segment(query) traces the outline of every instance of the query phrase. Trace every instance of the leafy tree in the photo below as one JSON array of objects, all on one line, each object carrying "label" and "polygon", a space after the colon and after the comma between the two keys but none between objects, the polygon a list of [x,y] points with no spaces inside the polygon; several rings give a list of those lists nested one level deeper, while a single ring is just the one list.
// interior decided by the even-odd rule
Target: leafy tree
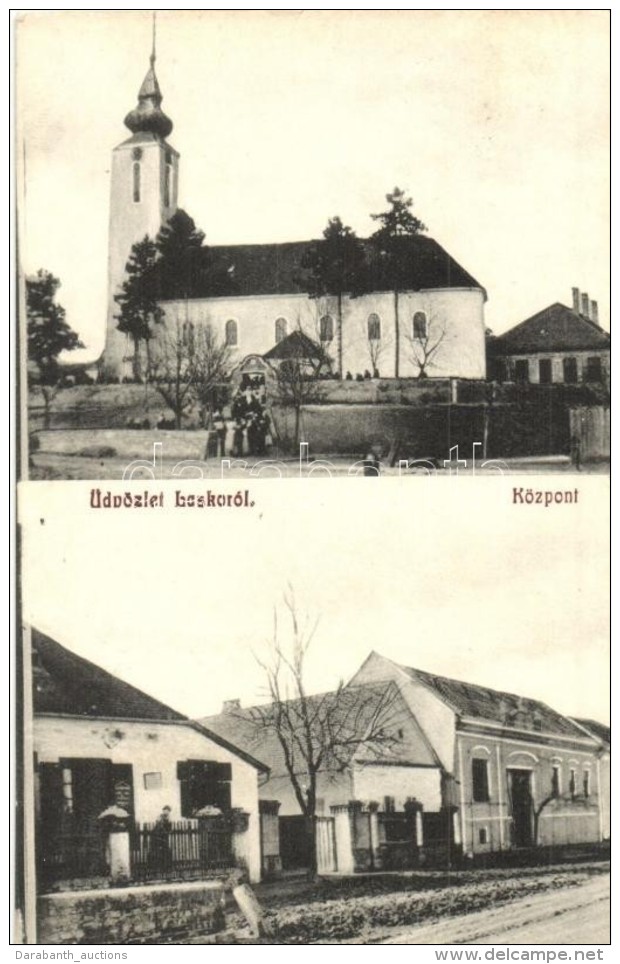
[{"label": "leafy tree", "polygon": [[329,219],[327,226],[323,232],[323,239],[313,243],[307,251],[302,261],[302,266],[307,272],[305,280],[311,299],[329,296],[336,298],[338,370],[342,378],[343,371],[343,335],[342,308],[343,296],[347,293],[354,295],[360,292],[363,284],[365,261],[365,254],[363,245],[351,228],[343,224],[338,216]]},{"label": "leafy tree", "polygon": [[166,298],[187,298],[193,291],[200,268],[201,253],[205,237],[204,233],[196,227],[194,220],[183,210],[179,209],[159,231],[156,241],[156,245],[159,256],[158,272],[161,295]]},{"label": "leafy tree", "polygon": [[205,237],[204,232],[197,228],[193,219],[180,208],[160,230],[156,240],[156,245],[159,256],[156,270],[158,297],[165,299],[186,299],[197,294],[214,296],[234,293],[234,278],[223,263],[212,255],[211,251],[204,243]]},{"label": "leafy tree", "polygon": [[64,351],[70,351],[84,347],[78,336],[67,323],[65,319],[65,309],[54,300],[61,282],[46,270],[40,269],[37,274],[26,279],[27,334],[28,357],[31,364],[29,381],[38,387],[44,400],[44,427],[49,429],[51,404],[60,386],[62,372],[59,363],[59,355]]},{"label": "leafy tree", "polygon": [[134,344],[133,363],[133,376],[136,381],[142,380],[140,345],[145,344],[147,356],[147,381],[150,374],[150,342],[154,334],[154,325],[161,321],[163,314],[157,303],[155,268],[158,253],[155,242],[146,235],[142,240],[133,245],[125,268],[126,276],[115,299],[120,308],[119,314],[115,316],[118,330],[130,336]]},{"label": "leafy tree", "polygon": [[408,239],[426,230],[426,226],[412,213],[413,200],[396,186],[392,192],[385,196],[390,206],[386,211],[371,215],[372,219],[379,222],[380,226],[371,237],[377,251],[380,267],[380,273],[393,292],[395,321],[395,376],[399,378],[400,353],[399,293],[408,286],[409,265],[411,254],[411,247]]}]

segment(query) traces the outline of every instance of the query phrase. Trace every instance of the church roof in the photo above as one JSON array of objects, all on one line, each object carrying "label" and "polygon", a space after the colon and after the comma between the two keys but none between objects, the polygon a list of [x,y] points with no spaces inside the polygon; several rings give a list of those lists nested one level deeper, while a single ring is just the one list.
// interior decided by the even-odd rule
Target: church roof
[{"label": "church roof", "polygon": [[494,342],[494,351],[500,354],[508,354],[553,351],[599,350],[609,348],[610,336],[594,322],[565,305],[556,302],[532,316],[496,338]]},{"label": "church roof", "polygon": [[172,122],[161,109],[162,96],[155,70],[155,54],[153,53],[150,59],[150,66],[138,93],[138,105],[125,118],[124,123],[133,134],[142,133],[148,133],[155,134],[158,138],[165,139],[171,132],[173,128]]},{"label": "church roof", "polygon": [[[245,296],[303,294],[307,292],[307,270],[303,265],[304,258],[317,240],[294,242],[213,246],[203,249],[204,266],[214,262],[219,265],[226,280],[217,290],[217,296]],[[480,284],[433,239],[423,235],[400,238],[398,260],[399,290],[419,290],[441,288],[483,288]],[[368,291],[390,291],[393,287],[380,253],[374,244],[367,240],[362,242],[365,249],[368,268],[364,289]],[[191,298],[212,297],[215,293],[210,286],[208,269],[203,272],[195,271]]]}]

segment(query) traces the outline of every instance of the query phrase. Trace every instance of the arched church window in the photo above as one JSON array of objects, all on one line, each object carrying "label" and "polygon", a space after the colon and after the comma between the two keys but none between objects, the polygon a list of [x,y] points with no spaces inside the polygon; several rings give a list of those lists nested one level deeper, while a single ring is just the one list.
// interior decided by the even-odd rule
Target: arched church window
[{"label": "arched church window", "polygon": [[182,334],[183,344],[190,347],[193,347],[194,341],[194,326],[193,322],[187,321],[183,325],[183,332]]},{"label": "arched church window", "polygon": [[427,318],[425,312],[419,311],[413,315],[413,338],[420,340],[427,338]]},{"label": "arched church window", "polygon": [[368,341],[377,341],[381,340],[381,322],[378,314],[373,312],[368,317],[367,327],[368,331]]},{"label": "arched church window", "polygon": [[277,344],[284,339],[287,335],[287,322],[285,318],[281,317],[276,319],[275,326],[275,343]]},{"label": "arched church window", "polygon": [[320,342],[331,342],[334,337],[334,326],[332,317],[330,315],[326,315],[320,318]]},{"label": "arched church window", "polygon": [[134,162],[133,167],[133,201],[136,203],[140,202],[141,196],[141,166],[139,162]]},{"label": "arched church window", "polygon": [[226,322],[225,329],[225,340],[226,346],[231,347],[237,346],[238,342],[238,326],[236,320],[230,319]]}]

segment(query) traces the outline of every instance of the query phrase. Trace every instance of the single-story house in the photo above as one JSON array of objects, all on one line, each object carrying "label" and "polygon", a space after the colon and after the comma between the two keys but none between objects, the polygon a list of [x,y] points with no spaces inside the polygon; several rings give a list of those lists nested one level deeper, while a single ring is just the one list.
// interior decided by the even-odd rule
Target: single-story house
[{"label": "single-story house", "polygon": [[600,326],[597,303],[574,287],[572,308],[558,302],[547,307],[500,335],[489,340],[489,376],[497,381],[539,384],[588,384],[609,386],[610,370],[610,334]]},{"label": "single-story house", "polygon": [[[597,843],[609,837],[608,743],[594,725],[571,720],[539,701],[403,666],[373,652],[347,685],[337,693],[306,698],[309,716],[314,722],[329,713],[330,700],[341,708],[329,716],[329,734],[333,733],[333,720],[348,720],[351,724],[346,742],[348,754],[327,754],[318,774],[316,794],[317,831],[320,835],[319,862],[327,869],[363,869],[412,864],[446,855],[471,857],[519,849]],[[260,785],[261,813],[279,814],[279,857],[284,868],[302,865],[308,860],[308,827],[286,766],[283,748],[265,707],[241,708],[238,701],[229,701],[221,714],[204,719],[202,724],[257,755],[269,766],[270,776]],[[378,705],[385,709],[381,728],[390,737],[375,744],[371,735]],[[289,719],[301,720],[297,699],[283,704]],[[299,784],[307,783],[302,753],[294,762]],[[312,732],[317,743],[325,736],[318,721]],[[271,837],[271,863],[263,869],[277,869]]]},{"label": "single-story house", "polygon": [[[183,857],[187,865],[196,857],[196,871],[232,864],[245,866],[252,881],[260,879],[260,844],[258,781],[269,772],[266,765],[227,740],[69,650],[45,634],[32,629],[35,778],[38,868],[42,879],[92,878],[106,873],[100,814],[112,807],[112,814],[128,814],[132,840],[132,859],[144,877],[173,874],[176,857],[182,846],[189,848]],[[146,839],[163,812],[167,808],[170,829],[165,847],[159,841],[145,858]],[[206,856],[197,815],[207,816],[211,842],[217,837],[219,849]],[[166,854],[165,867],[154,866],[157,847]]]}]

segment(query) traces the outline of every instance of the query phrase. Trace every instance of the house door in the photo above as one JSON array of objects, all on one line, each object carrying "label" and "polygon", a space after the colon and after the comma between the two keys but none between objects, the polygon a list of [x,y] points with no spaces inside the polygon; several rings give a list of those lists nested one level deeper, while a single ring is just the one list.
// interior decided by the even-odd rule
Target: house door
[{"label": "house door", "polygon": [[532,826],[531,770],[508,770],[510,798],[512,805],[513,841],[515,847],[528,847],[533,845]]}]

